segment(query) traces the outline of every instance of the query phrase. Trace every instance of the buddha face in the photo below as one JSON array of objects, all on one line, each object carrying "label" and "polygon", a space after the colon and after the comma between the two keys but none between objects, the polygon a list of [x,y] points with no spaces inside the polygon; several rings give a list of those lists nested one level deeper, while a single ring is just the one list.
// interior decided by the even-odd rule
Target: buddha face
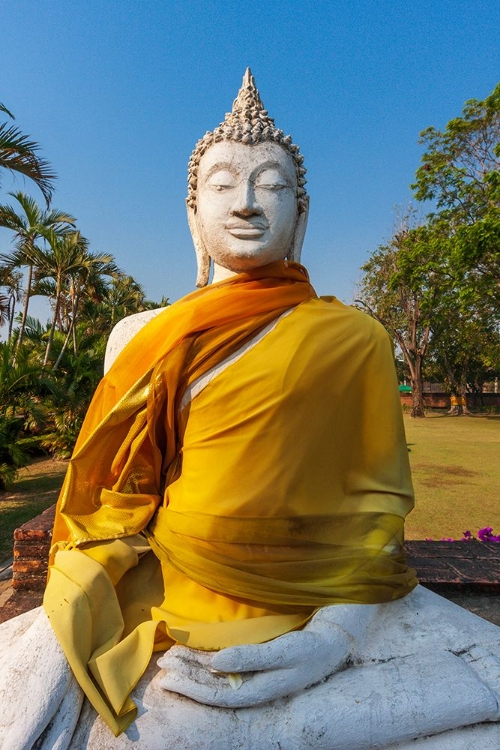
[{"label": "buddha face", "polygon": [[231,273],[239,273],[283,258],[291,251],[298,218],[297,201],[297,180],[295,164],[291,156],[280,145],[266,142],[254,145],[246,145],[238,142],[220,141],[209,148],[199,162],[196,212],[190,218],[190,223],[197,242],[215,263],[215,275],[222,268]]}]

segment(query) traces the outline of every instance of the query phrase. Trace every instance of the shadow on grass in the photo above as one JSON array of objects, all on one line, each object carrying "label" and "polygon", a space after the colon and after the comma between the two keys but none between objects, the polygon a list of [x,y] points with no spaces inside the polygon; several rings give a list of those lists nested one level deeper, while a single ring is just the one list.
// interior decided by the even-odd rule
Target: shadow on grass
[{"label": "shadow on grass", "polygon": [[6,499],[21,494],[42,494],[53,491],[58,491],[62,484],[66,468],[65,466],[60,473],[48,475],[38,473],[28,476],[24,476],[16,481],[15,485],[11,490],[4,493],[0,493],[0,504],[4,495]]}]

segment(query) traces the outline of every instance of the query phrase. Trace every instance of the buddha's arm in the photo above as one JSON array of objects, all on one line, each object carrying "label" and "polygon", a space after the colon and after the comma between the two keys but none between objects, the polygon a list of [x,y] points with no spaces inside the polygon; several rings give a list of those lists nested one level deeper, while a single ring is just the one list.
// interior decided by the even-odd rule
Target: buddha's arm
[{"label": "buddha's arm", "polygon": [[330,606],[320,609],[303,630],[288,633],[267,643],[234,647],[223,650],[215,654],[197,651],[180,646],[173,647],[157,663],[167,672],[161,683],[165,689],[185,695],[201,703],[224,707],[242,707],[262,704],[289,695],[297,693],[335,673],[350,660],[355,660],[358,652],[362,650],[366,633],[369,625],[378,612],[379,605],[353,605]]}]

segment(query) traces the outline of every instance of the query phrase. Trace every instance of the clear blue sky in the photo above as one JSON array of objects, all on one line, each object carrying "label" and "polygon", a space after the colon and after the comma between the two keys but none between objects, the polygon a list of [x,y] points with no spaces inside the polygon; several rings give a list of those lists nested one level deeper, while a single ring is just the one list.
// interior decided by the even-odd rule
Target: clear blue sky
[{"label": "clear blue sky", "polygon": [[[265,105],[280,128],[291,134],[305,156],[312,207],[303,257],[318,291],[351,302],[361,265],[375,248],[390,236],[395,220],[394,207],[409,202],[411,182],[423,150],[417,143],[419,131],[430,125],[442,127],[461,111],[465,99],[486,97],[500,79],[500,4],[494,0],[374,0],[305,0],[288,2],[184,0],[5,0],[0,5],[0,99],[16,116],[17,125],[36,139],[59,175],[53,205],[77,215],[81,232],[90,239],[92,251],[113,252],[118,264],[143,284],[149,297],[159,300],[164,293],[173,301],[193,289],[195,274],[194,255],[185,217],[186,165],[196,139],[221,121],[236,95],[245,67],[250,64]],[[5,202],[7,190],[22,188],[41,198],[40,193],[8,175],[3,177],[0,199]],[[0,230],[0,252],[8,251],[9,232]]]}]

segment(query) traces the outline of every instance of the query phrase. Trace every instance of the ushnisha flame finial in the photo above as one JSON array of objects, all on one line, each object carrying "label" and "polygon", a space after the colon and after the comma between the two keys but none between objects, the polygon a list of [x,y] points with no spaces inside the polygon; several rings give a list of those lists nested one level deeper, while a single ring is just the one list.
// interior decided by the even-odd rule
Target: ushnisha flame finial
[{"label": "ushnisha flame finial", "polygon": [[293,144],[291,136],[285,136],[282,130],[276,128],[273,120],[265,109],[255,84],[254,78],[249,67],[245,70],[242,85],[233,104],[232,112],[226,114],[224,121],[212,132],[207,132],[204,137],[199,140],[191,156],[188,167],[188,192],[187,203],[190,208],[196,209],[196,197],[198,166],[201,158],[210,146],[220,141],[234,141],[249,145],[265,142],[274,142],[283,147],[292,157],[295,163],[297,171],[297,200],[299,213],[306,211],[308,202],[308,198],[305,188],[306,181],[305,176],[306,170],[303,166],[303,157],[300,153],[297,145]]},{"label": "ushnisha flame finial", "polygon": [[250,69],[251,68],[247,68],[243,80],[242,85],[236,98],[233,103],[232,112],[226,114],[224,124],[228,124],[237,128],[240,126],[245,130],[249,125],[252,129],[257,128],[262,129],[266,127],[274,127],[274,121],[268,117],[258,91],[255,85],[255,81]]}]

